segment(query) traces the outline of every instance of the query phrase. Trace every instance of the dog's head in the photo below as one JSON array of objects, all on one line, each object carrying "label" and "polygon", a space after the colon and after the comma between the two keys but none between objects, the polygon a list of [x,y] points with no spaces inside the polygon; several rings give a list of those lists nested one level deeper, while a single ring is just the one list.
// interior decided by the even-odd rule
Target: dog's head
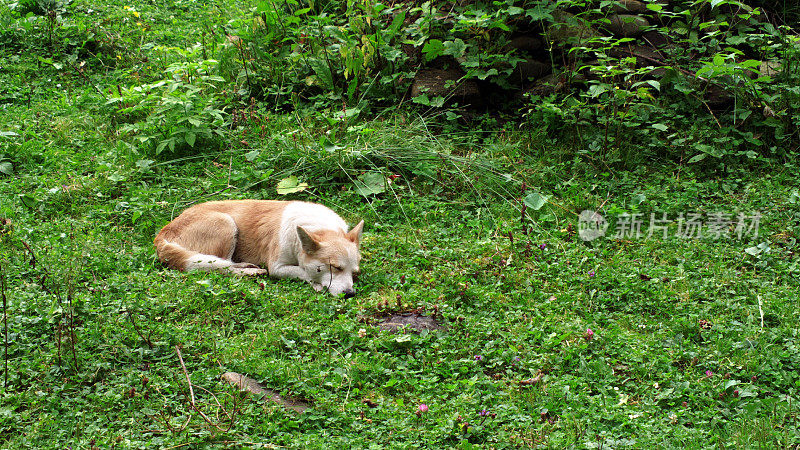
[{"label": "dog's head", "polygon": [[333,295],[344,294],[347,298],[355,295],[353,284],[354,276],[358,275],[360,271],[359,265],[361,257],[359,248],[364,221],[362,221],[346,233],[342,231],[324,230],[313,232],[308,232],[301,227],[297,226],[297,234],[302,246],[302,252],[299,258],[299,264],[305,271],[314,288],[319,291],[326,289]]}]

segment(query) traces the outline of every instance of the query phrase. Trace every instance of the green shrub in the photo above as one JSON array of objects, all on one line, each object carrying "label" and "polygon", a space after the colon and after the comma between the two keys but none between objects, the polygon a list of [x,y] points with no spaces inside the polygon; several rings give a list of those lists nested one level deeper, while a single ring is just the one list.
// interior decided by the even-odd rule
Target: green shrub
[{"label": "green shrub", "polygon": [[218,146],[230,121],[228,113],[219,107],[219,85],[225,81],[222,77],[211,75],[218,63],[212,59],[198,62],[173,63],[166,68],[170,78],[155,82],[119,90],[118,94],[110,99],[106,104],[115,106],[117,116],[123,120],[134,121],[121,127],[121,131],[129,133],[144,146],[150,148],[153,154],[158,155],[167,149],[171,152],[197,148],[202,145],[211,147]]},{"label": "green shrub", "polygon": [[[763,13],[739,2],[724,1],[672,2],[670,12],[658,12],[665,25],[653,28],[671,39],[672,45],[658,50],[665,58],[660,62],[631,55],[620,49],[634,40],[627,38],[615,39],[595,36],[567,50],[572,62],[564,67],[559,79],[569,87],[550,94],[532,95],[526,115],[533,126],[545,125],[554,137],[576,135],[588,152],[602,157],[607,163],[626,162],[635,165],[650,157],[663,157],[685,163],[724,163],[729,157],[753,159],[760,157],[786,156],[791,143],[797,140],[800,71],[795,63],[800,47],[788,27],[778,28],[763,20]],[[580,15],[589,26],[601,27],[605,18],[604,10],[594,4],[582,8]],[[652,4],[653,9],[661,9],[660,5]]]}]

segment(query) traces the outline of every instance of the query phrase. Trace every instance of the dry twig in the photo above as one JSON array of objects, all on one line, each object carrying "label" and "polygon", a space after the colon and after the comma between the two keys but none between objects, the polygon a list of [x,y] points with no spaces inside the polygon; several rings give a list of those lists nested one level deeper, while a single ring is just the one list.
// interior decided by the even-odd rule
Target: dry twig
[{"label": "dry twig", "polygon": [[214,427],[220,431],[226,431],[222,429],[202,412],[197,406],[196,404],[193,386],[192,384],[181,353],[180,347],[177,344],[175,347],[180,363],[188,384],[190,392],[191,404],[192,408],[210,425]]}]

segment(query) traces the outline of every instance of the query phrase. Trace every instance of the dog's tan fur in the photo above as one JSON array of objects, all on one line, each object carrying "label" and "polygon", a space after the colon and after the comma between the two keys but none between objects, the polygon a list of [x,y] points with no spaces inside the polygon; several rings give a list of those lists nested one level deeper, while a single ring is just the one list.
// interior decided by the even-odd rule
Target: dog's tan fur
[{"label": "dog's tan fur", "polygon": [[[273,231],[279,228],[282,211],[290,202],[273,201],[236,200],[238,201],[218,201],[199,204],[188,209],[167,225],[159,232],[154,241],[160,260],[171,268],[184,271],[189,258],[198,253],[207,254],[230,260],[260,265],[276,260],[279,252],[279,236]],[[236,246],[236,241],[249,244]],[[233,224],[229,218],[233,218]]]}]

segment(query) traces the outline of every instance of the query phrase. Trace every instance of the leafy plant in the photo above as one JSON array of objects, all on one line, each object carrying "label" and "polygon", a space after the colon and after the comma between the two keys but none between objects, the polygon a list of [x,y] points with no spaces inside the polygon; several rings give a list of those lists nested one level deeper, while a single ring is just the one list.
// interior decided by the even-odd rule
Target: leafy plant
[{"label": "leafy plant", "polygon": [[142,120],[122,126],[121,130],[132,134],[133,138],[150,149],[153,154],[158,155],[165,151],[176,152],[204,144],[213,146],[224,135],[224,131],[231,121],[224,109],[219,108],[219,84],[225,81],[222,77],[211,75],[217,65],[215,60],[205,60],[198,62],[174,63],[168,66],[167,73],[172,74],[170,79],[119,90],[119,94],[108,100],[106,104],[116,106],[115,113],[127,120]]},{"label": "leafy plant", "polygon": [[[657,29],[662,36],[669,36],[679,45],[660,49],[658,55],[652,56],[638,47],[628,47],[634,39],[594,37],[578,43],[568,51],[577,61],[573,69],[567,68],[561,79],[580,81],[587,89],[543,95],[533,95],[528,114],[532,122],[545,121],[552,133],[575,132],[591,154],[599,154],[608,163],[639,164],[644,156],[636,147],[650,148],[649,156],[673,158],[681,162],[699,163],[711,155],[714,164],[722,164],[730,158],[756,159],[780,154],[786,143],[796,139],[797,133],[786,128],[793,120],[795,105],[792,82],[800,73],[778,62],[783,55],[798,52],[793,40],[770,24],[760,21],[761,11],[735,2],[713,1],[673,4],[670,11],[660,7],[651,9],[657,15],[672,22]],[[581,15],[590,26],[604,27],[603,9],[588,6]],[[661,143],[664,136],[671,141],[671,150],[665,149]],[[581,54],[593,54],[597,60],[587,61]],[[697,109],[705,109],[707,114],[696,114]],[[747,57],[758,54],[762,59]],[[688,54],[706,55],[699,58]]]}]

